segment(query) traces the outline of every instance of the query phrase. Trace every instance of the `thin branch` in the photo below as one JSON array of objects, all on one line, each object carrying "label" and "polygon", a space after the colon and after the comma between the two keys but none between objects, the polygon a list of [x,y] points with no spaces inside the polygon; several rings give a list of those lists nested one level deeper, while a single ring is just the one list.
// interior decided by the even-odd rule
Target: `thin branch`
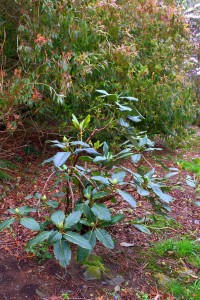
[{"label": "thin branch", "polygon": [[87,143],[91,140],[93,136],[99,133],[107,128],[108,128],[111,123],[110,121],[108,124],[107,124],[103,127],[98,129],[94,129],[93,131],[87,139],[86,142]]},{"label": "thin branch", "polygon": [[[41,195],[43,196],[44,193],[48,183],[50,179],[54,174],[55,173],[57,172],[55,171],[51,173],[47,179],[42,190]],[[37,204],[35,205],[39,206],[41,201],[41,196],[38,200]]]},{"label": "thin branch", "polygon": [[67,180],[70,192],[71,196],[72,208],[72,212],[74,212],[75,202],[74,194],[72,188],[71,183]]},{"label": "thin branch", "polygon": [[147,160],[143,154],[142,155],[142,156],[149,166],[153,169],[154,168],[151,163]]}]

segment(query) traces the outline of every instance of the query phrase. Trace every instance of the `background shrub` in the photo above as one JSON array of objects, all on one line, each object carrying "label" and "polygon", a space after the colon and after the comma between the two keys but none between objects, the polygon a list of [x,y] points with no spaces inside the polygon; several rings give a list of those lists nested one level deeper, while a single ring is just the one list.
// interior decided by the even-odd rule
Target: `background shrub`
[{"label": "background shrub", "polygon": [[[154,0],[108,1],[67,1],[44,0],[40,1],[28,1],[21,11],[21,17],[18,29],[18,43],[19,65],[15,72],[9,92],[14,96],[15,103],[26,106],[34,112],[59,117],[66,121],[73,112],[83,117],[89,112],[96,116],[96,120],[102,118],[106,120],[112,117],[112,112],[105,108],[108,100],[100,99],[95,93],[95,89],[104,89],[108,91],[124,91],[125,95],[132,95],[140,99],[137,107],[146,119],[139,126],[143,129],[157,133],[172,134],[180,131],[194,120],[195,113],[193,87],[189,81],[184,69],[190,52],[188,27],[180,11],[175,5],[174,1],[158,1]],[[16,0],[17,4],[22,4],[22,0]]]}]

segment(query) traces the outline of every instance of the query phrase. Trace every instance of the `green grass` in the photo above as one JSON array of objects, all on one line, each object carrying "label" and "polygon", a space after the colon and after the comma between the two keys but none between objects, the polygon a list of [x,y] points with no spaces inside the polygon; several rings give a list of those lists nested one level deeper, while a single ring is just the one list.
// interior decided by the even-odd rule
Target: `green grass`
[{"label": "green grass", "polygon": [[193,159],[189,162],[184,160],[178,161],[178,164],[183,166],[182,167],[182,168],[189,171],[194,173],[198,175],[200,175],[200,159],[199,157],[194,159]]},{"label": "green grass", "polygon": [[192,255],[197,252],[197,253],[200,252],[200,245],[193,241],[188,239],[178,240],[169,239],[159,243],[154,246],[154,249],[157,254],[161,256],[165,256],[169,254],[169,252],[173,252],[176,256],[181,257]]},{"label": "green grass", "polygon": [[166,290],[172,294],[174,294],[172,295],[177,298],[174,299],[193,300],[199,300],[200,298],[200,280],[198,280],[191,284],[186,284],[182,283],[176,279],[174,280],[169,281],[169,282],[166,286]]},{"label": "green grass", "polygon": [[155,244],[154,246],[150,248],[148,253],[146,254],[146,258],[148,262],[148,269],[150,269],[160,288],[171,295],[173,295],[176,300],[200,300],[200,281],[198,277],[197,269],[200,269],[200,245],[199,243],[188,238],[179,239],[170,239],[164,240]]}]

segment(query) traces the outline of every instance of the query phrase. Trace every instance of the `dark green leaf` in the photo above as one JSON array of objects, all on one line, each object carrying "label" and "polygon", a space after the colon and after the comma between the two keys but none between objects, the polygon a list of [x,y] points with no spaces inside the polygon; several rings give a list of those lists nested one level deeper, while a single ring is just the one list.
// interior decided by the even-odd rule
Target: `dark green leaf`
[{"label": "dark green leaf", "polygon": [[122,171],[121,172],[115,173],[112,174],[112,181],[116,182],[115,181],[117,182],[115,183],[119,183],[123,181],[126,175],[126,173]]},{"label": "dark green leaf", "polygon": [[151,187],[155,194],[163,201],[167,203],[171,202],[173,199],[173,197],[167,194],[162,192],[160,188],[156,186],[151,184]]},{"label": "dark green leaf", "polygon": [[86,220],[88,219],[81,219],[79,222],[84,225],[89,226],[87,227],[91,226],[91,223]]},{"label": "dark green leaf", "polygon": [[180,173],[178,172],[170,172],[172,173],[168,173],[168,174],[163,177],[166,178],[166,179],[176,175]]},{"label": "dark green leaf", "polygon": [[105,161],[107,160],[107,158],[103,156],[96,156],[93,160],[94,163]]},{"label": "dark green leaf", "polygon": [[136,202],[134,198],[128,193],[121,190],[117,190],[118,194],[126,201],[133,207],[135,208],[136,206]]},{"label": "dark green leaf", "polygon": [[96,218],[92,212],[90,207],[86,204],[84,203],[80,203],[82,204],[76,204],[75,209],[75,211],[81,211],[86,217],[89,222],[95,222]]},{"label": "dark green leaf", "polygon": [[90,244],[85,238],[78,234],[74,232],[69,231],[65,233],[64,233],[63,237],[67,240],[83,248],[85,248],[91,250],[92,248]]},{"label": "dark green leaf", "polygon": [[103,198],[104,197],[108,195],[108,192],[102,191],[98,192],[96,192],[96,193],[92,195],[92,197],[94,200]]},{"label": "dark green leaf", "polygon": [[12,225],[15,220],[15,218],[11,218],[9,219],[8,219],[0,223],[0,231],[4,230],[6,228],[10,227],[10,225]]},{"label": "dark green leaf", "polygon": [[107,231],[103,229],[98,228],[94,230],[96,237],[105,247],[109,249],[113,249],[114,247],[114,243],[110,235]]},{"label": "dark green leaf", "polygon": [[15,214],[22,215],[27,214],[31,212],[36,212],[36,209],[32,208],[29,206],[23,206],[18,208],[12,209],[14,208],[9,209],[9,212],[13,214]]},{"label": "dark green leaf", "polygon": [[143,225],[137,224],[133,224],[134,227],[138,230],[142,232],[147,234],[151,234],[151,233],[147,227]]},{"label": "dark green leaf", "polygon": [[110,212],[107,208],[105,204],[94,203],[91,209],[95,216],[96,216],[101,220],[109,221],[111,220],[111,216]]},{"label": "dark green leaf", "polygon": [[90,147],[88,144],[81,141],[76,141],[69,143],[73,146],[77,146],[77,145],[85,147]]},{"label": "dark green leaf", "polygon": [[54,165],[57,167],[59,167],[63,165],[67,160],[69,157],[71,153],[69,152],[58,152],[53,158]]},{"label": "dark green leaf", "polygon": [[137,191],[139,195],[143,196],[147,196],[151,193],[148,191],[143,189],[142,187],[138,186],[137,187]]},{"label": "dark green leaf", "polygon": [[79,148],[81,149],[76,149],[74,152],[74,154],[80,154],[82,152],[86,152],[92,155],[99,155],[99,151],[98,153],[95,149],[91,148]]},{"label": "dark green leaf", "polygon": [[50,232],[49,241],[53,243],[58,241],[62,239],[62,235],[59,231],[55,231],[53,230]]},{"label": "dark green leaf", "polygon": [[197,181],[190,176],[188,175],[186,179],[186,183],[189,184],[187,185],[193,188],[196,188],[198,184]]},{"label": "dark green leaf", "polygon": [[98,181],[106,185],[109,185],[109,180],[107,178],[100,176],[94,176],[90,178],[93,180]]},{"label": "dark green leaf", "polygon": [[67,228],[68,228],[78,223],[81,217],[82,213],[80,211],[76,211],[74,212],[69,214],[65,219],[64,227]]},{"label": "dark green leaf", "polygon": [[141,154],[135,154],[131,156],[131,161],[132,159],[133,164],[137,164],[141,159]]},{"label": "dark green leaf", "polygon": [[90,250],[79,247],[78,246],[77,257],[78,262],[81,262],[86,259],[91,252],[94,247],[95,247],[96,243],[96,236],[94,232],[95,231],[90,231],[85,234],[84,233],[84,238],[89,242],[92,247],[92,249]]},{"label": "dark green leaf", "polygon": [[103,144],[103,153],[106,158],[108,154],[109,149],[108,146],[108,145],[105,141]]},{"label": "dark green leaf", "polygon": [[29,240],[29,241],[26,247],[28,248],[35,245],[40,243],[48,239],[50,235],[51,232],[49,231],[44,231],[40,233],[33,238],[34,239]]},{"label": "dark green leaf", "polygon": [[54,253],[55,257],[59,262],[60,265],[65,268],[69,263],[71,259],[71,250],[69,244],[65,241],[61,240],[54,244]]},{"label": "dark green leaf", "polygon": [[58,202],[56,201],[50,200],[46,202],[45,203],[45,204],[51,207],[56,208],[58,207]]},{"label": "dark green leaf", "polygon": [[104,227],[111,226],[123,220],[125,217],[123,214],[117,214],[119,215],[111,216],[111,221],[107,221],[107,222],[105,221],[101,222],[101,226]]},{"label": "dark green leaf", "polygon": [[21,218],[20,220],[20,224],[25,227],[29,229],[34,231],[38,231],[40,230],[40,226],[38,222],[32,218]]},{"label": "dark green leaf", "polygon": [[55,225],[59,227],[60,226],[62,225],[60,224],[63,224],[65,217],[65,215],[63,211],[59,210],[55,212],[51,215],[51,220]]}]

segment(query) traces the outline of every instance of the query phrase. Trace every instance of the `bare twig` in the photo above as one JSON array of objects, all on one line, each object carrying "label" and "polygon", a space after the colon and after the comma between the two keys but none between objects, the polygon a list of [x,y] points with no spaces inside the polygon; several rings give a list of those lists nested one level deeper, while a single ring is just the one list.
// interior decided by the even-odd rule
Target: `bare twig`
[{"label": "bare twig", "polygon": [[107,128],[108,128],[111,123],[110,121],[109,123],[104,126],[104,127],[97,129],[96,127],[87,139],[86,142],[87,143],[91,140],[93,136],[99,133]]},{"label": "bare twig", "polygon": [[72,188],[71,183],[67,180],[70,192],[71,196],[72,210],[72,212],[74,212],[75,202],[74,194]]}]

